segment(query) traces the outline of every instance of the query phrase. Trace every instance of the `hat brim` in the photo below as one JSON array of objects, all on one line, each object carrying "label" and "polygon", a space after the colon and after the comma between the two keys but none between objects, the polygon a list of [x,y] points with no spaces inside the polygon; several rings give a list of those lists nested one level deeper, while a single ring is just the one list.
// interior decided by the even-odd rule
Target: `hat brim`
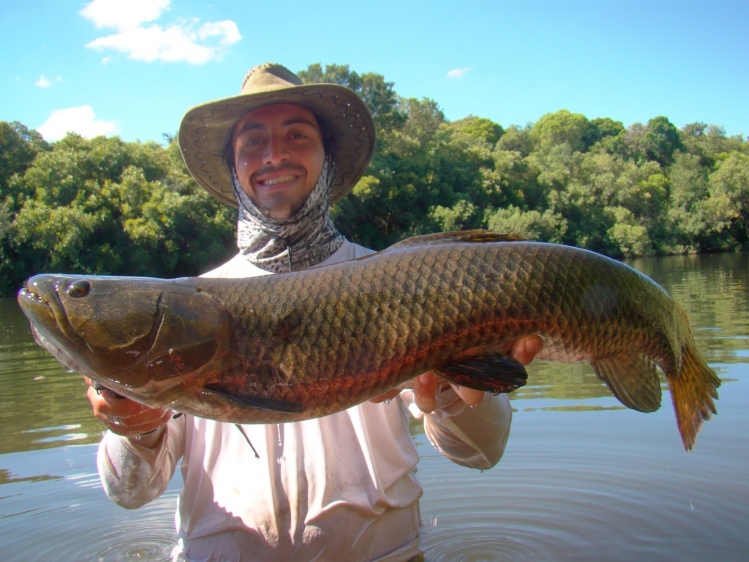
[{"label": "hat brim", "polygon": [[375,143],[375,128],[369,111],[356,93],[345,87],[333,84],[309,84],[226,98],[191,108],[184,116],[179,129],[179,145],[185,162],[191,174],[202,186],[223,203],[237,207],[238,203],[232,189],[231,175],[226,158],[226,147],[237,119],[249,111],[267,105],[283,103],[297,104],[310,110],[324,122],[333,140],[331,155],[337,169],[336,177],[332,186],[331,205],[347,195],[363,174],[373,155]]}]

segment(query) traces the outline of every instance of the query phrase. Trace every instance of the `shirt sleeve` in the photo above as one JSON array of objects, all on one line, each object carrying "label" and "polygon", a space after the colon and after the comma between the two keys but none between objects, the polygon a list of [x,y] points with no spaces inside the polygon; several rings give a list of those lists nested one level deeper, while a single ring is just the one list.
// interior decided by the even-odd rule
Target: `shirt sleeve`
[{"label": "shirt sleeve", "polygon": [[139,445],[135,442],[107,431],[99,446],[97,457],[98,470],[105,492],[109,498],[120,506],[130,509],[137,508],[157,498],[165,491],[183,453],[185,425],[185,417],[181,416],[168,422],[157,446],[152,449]]},{"label": "shirt sleeve", "polygon": [[[506,394],[493,395],[487,392],[482,401],[473,408],[461,400],[450,403],[445,408],[441,408],[427,414],[421,412],[412,400],[408,398],[409,391],[403,391],[403,396],[412,414],[417,418],[423,419],[425,432],[432,445],[446,457],[457,464],[483,470],[495,466],[502,457],[510,432],[512,413],[510,402]],[[457,397],[453,389],[444,392],[451,392]]]}]

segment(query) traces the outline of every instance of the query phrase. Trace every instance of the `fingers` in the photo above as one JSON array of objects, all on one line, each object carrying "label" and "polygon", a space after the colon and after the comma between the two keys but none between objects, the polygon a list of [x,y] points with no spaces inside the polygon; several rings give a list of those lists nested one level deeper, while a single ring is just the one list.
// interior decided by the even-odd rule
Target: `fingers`
[{"label": "fingers", "polygon": [[[440,408],[450,407],[452,403],[446,404],[444,399],[440,401],[440,394],[445,387],[443,379],[431,372],[427,372],[413,379],[414,402],[423,412],[428,413]],[[535,334],[521,337],[514,341],[511,350],[511,356],[524,366],[530,364],[538,353],[543,349],[543,340]],[[450,383],[461,400],[470,406],[477,406],[484,398],[486,392]]]},{"label": "fingers", "polygon": [[[87,389],[87,397],[92,406],[94,416],[102,422],[113,433],[130,438],[134,438],[158,428],[169,420],[174,412],[167,408],[152,408],[121,396],[107,389],[98,391],[90,385]],[[88,378],[84,380],[91,382]]]},{"label": "fingers", "polygon": [[543,342],[539,336],[535,335],[529,335],[518,338],[513,344],[511,353],[514,358],[523,365],[528,365],[543,348]]},{"label": "fingers", "polygon": [[370,399],[371,402],[376,403],[385,402],[393,399],[401,393],[401,389],[396,387],[388,391],[374,397]]},{"label": "fingers", "polygon": [[107,427],[112,432],[123,436],[133,438],[147,433],[157,428],[166,423],[172,417],[172,412],[167,409],[152,409],[130,401],[133,406],[128,405],[128,407],[113,410],[108,414],[101,413],[97,416]]},{"label": "fingers", "polygon": [[439,407],[437,396],[438,390],[442,380],[430,371],[416,377],[412,380],[414,401],[417,407],[423,412],[428,413],[433,411]]},{"label": "fingers", "polygon": [[485,393],[484,391],[469,388],[457,385],[451,385],[461,399],[467,404],[472,407],[477,405],[484,399]]},{"label": "fingers", "polygon": [[[484,392],[465,388],[449,383],[444,379],[432,372],[427,372],[413,379],[412,384],[414,403],[423,413],[429,413],[435,410],[448,408],[462,400],[472,406],[483,400]],[[454,392],[450,391],[451,387]]]}]

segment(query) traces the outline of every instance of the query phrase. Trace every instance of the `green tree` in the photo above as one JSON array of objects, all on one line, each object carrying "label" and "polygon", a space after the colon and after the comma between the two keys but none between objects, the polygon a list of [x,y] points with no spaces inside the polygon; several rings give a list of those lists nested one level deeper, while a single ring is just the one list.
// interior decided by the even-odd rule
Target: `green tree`
[{"label": "green tree", "polygon": [[444,207],[439,205],[430,210],[430,216],[440,231],[449,231],[464,230],[476,227],[476,219],[480,217],[477,207],[470,202],[465,200],[460,200],[451,207]]},{"label": "green tree", "polygon": [[749,144],[740,136],[727,137],[723,128],[713,125],[708,125],[704,123],[692,123],[683,127],[680,132],[680,137],[685,150],[689,153],[698,156],[703,167],[711,169],[722,156],[734,152],[749,154]]},{"label": "green tree", "polygon": [[591,144],[610,138],[616,137],[624,133],[625,129],[624,125],[620,121],[616,121],[609,118],[596,118],[590,121],[591,129],[591,136],[589,140]]},{"label": "green tree", "polygon": [[700,239],[709,227],[704,212],[704,202],[708,197],[708,170],[702,165],[700,157],[696,155],[680,152],[675,154],[673,163],[668,170],[670,189],[665,219],[672,238],[673,246],[672,250],[676,252],[698,248]]},{"label": "green tree", "polygon": [[6,229],[19,258],[13,271],[3,271],[10,284],[20,282],[17,276],[46,271],[164,276],[195,274],[225,259],[232,253],[233,221],[225,209],[189,177],[180,158],[177,144],[165,148],[153,143],[126,143],[117,138],[98,137],[90,140],[70,134],[53,145],[51,150],[39,155],[23,176],[16,175],[13,180],[19,184],[18,191],[26,194],[11,225]]},{"label": "green tree", "polygon": [[545,188],[540,185],[538,179],[538,171],[527,158],[523,158],[520,153],[514,151],[496,150],[492,154],[492,163],[490,167],[481,168],[481,186],[486,198],[486,207],[501,208],[513,205],[518,207],[541,210],[547,207],[546,192]]},{"label": "green tree", "polygon": [[573,152],[584,152],[596,141],[596,127],[583,115],[565,110],[561,110],[554,113],[545,114],[533,126],[530,133],[531,140],[536,151],[547,151],[561,144],[568,144]]},{"label": "green tree", "polygon": [[44,141],[38,132],[30,130],[19,122],[0,122],[0,296],[14,293],[18,288],[24,272],[18,250],[13,244],[12,223],[24,193],[16,179],[32,165],[38,153],[49,149],[49,145]]},{"label": "green tree", "polygon": [[19,194],[10,191],[10,181],[14,174],[23,174],[32,164],[38,153],[49,150],[49,146],[38,132],[30,130],[25,126],[18,122],[9,123],[0,121],[0,201],[9,196],[15,197]]},{"label": "green tree", "polygon": [[45,142],[37,131],[30,130],[24,125],[18,122],[11,123],[0,121],[0,179],[6,180],[14,173],[20,173],[30,166],[37,153],[49,149],[49,144]]},{"label": "green tree", "polygon": [[484,143],[492,150],[504,133],[504,129],[498,124],[486,118],[482,118],[471,115],[460,120],[448,123],[446,126],[451,135],[465,136],[470,139]]},{"label": "green tree", "polygon": [[487,227],[491,230],[503,234],[514,234],[528,240],[535,240],[556,243],[562,243],[567,227],[567,221],[560,215],[548,209],[542,213],[534,210],[525,211],[513,206],[490,212],[487,217]]},{"label": "green tree", "polygon": [[405,116],[399,109],[399,98],[393,88],[394,82],[386,82],[382,75],[375,73],[367,73],[360,75],[354,71],[350,70],[349,65],[329,64],[324,69],[320,63],[309,64],[307,69],[299,71],[297,74],[304,83],[333,83],[349,88],[360,96],[371,112],[379,135],[387,130],[400,127],[405,122]]},{"label": "green tree", "polygon": [[533,143],[531,139],[531,134],[532,127],[530,126],[523,128],[514,125],[507,128],[497,143],[497,150],[516,152],[523,157],[527,157],[533,150]]},{"label": "green tree", "polygon": [[[647,218],[654,213],[648,207],[653,195],[643,191],[647,179],[657,168],[645,171],[645,178],[635,163],[623,160],[607,153],[590,152],[581,156],[579,164],[574,170],[565,189],[557,190],[551,199],[555,211],[567,219],[568,225],[565,241],[574,245],[591,249],[611,255],[623,255],[624,250],[619,243],[621,239],[613,240],[610,235],[618,220],[628,219],[630,215],[636,216],[647,230]],[[663,194],[658,194],[655,198],[656,202],[663,199]],[[649,190],[656,187],[648,185]],[[618,209],[625,209],[629,214]]]},{"label": "green tree", "polygon": [[532,152],[526,159],[527,164],[536,171],[538,183],[550,190],[564,190],[570,181],[577,173],[584,154],[573,150],[572,146],[565,141],[545,149]]},{"label": "green tree", "polygon": [[664,168],[673,162],[674,153],[678,150],[683,149],[683,145],[677,128],[665,117],[661,116],[649,120],[646,131],[641,141],[641,149],[645,159],[659,163]]},{"label": "green tree", "polygon": [[623,207],[614,207],[607,210],[612,216],[614,224],[607,230],[607,236],[617,248],[620,255],[628,257],[648,255],[652,253],[653,243],[648,233],[648,230],[638,217],[628,209]]},{"label": "green tree", "polygon": [[399,100],[399,114],[405,116],[401,127],[388,129],[382,132],[378,141],[381,152],[387,151],[406,157],[410,156],[416,157],[424,152],[427,146],[435,140],[435,136],[445,121],[444,115],[435,101],[425,98],[419,100],[411,98]]},{"label": "green tree", "polygon": [[722,233],[727,239],[725,244],[721,246],[721,250],[734,245],[746,247],[749,240],[749,155],[733,152],[720,162],[709,176],[708,181],[709,196],[705,204],[705,213],[710,225],[710,231],[714,233]]}]

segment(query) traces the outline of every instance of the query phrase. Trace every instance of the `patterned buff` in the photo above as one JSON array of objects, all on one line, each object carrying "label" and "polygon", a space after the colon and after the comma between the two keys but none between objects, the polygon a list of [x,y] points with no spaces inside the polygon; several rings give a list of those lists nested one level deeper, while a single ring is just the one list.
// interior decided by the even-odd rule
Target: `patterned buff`
[{"label": "patterned buff", "polygon": [[234,192],[239,203],[238,224],[238,246],[241,252],[251,263],[264,270],[276,273],[282,273],[301,270],[320,263],[337,250],[344,243],[344,237],[335,227],[329,215],[331,187],[335,174],[335,165],[327,155],[320,176],[304,205],[295,215],[287,219],[273,219],[259,210],[241,188],[235,169],[231,166]]}]

